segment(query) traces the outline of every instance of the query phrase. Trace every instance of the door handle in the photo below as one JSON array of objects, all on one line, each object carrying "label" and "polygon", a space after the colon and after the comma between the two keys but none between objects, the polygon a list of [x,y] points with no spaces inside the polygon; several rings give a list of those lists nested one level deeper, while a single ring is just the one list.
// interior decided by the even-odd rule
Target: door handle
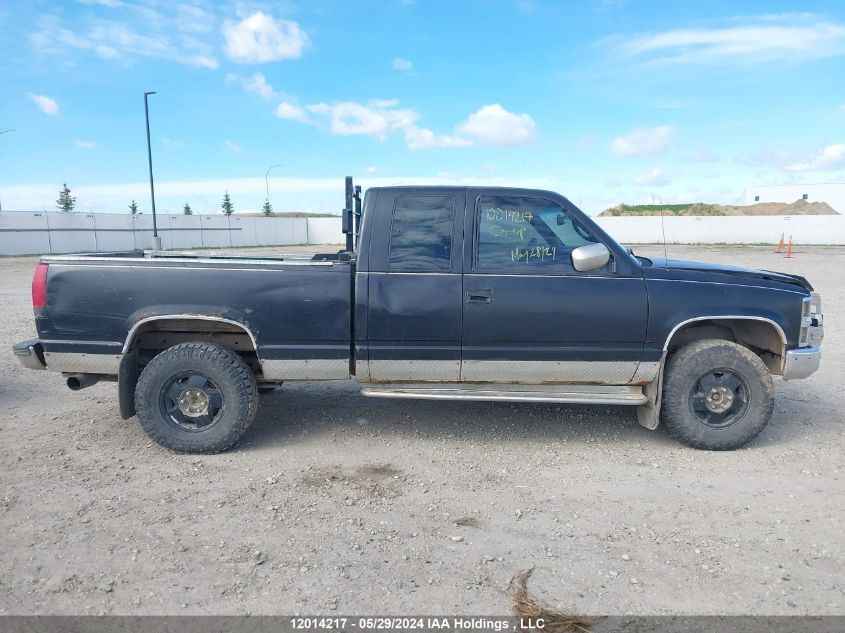
[{"label": "door handle", "polygon": [[492,289],[475,289],[466,291],[466,301],[476,303],[492,303]]}]

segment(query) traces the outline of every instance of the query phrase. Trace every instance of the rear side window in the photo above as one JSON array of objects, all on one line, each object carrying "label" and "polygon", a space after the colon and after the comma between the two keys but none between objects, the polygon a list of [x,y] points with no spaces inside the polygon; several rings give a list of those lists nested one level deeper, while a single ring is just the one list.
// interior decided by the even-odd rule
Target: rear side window
[{"label": "rear side window", "polygon": [[436,195],[407,195],[398,197],[395,203],[392,220],[389,251],[389,270],[397,272],[447,272],[451,270],[452,235],[455,210],[455,200],[452,196]]}]

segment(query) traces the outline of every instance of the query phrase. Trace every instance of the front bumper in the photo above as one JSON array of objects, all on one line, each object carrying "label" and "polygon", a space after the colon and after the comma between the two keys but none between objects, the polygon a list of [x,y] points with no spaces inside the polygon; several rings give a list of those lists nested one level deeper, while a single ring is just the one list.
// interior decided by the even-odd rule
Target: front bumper
[{"label": "front bumper", "polygon": [[13,346],[13,353],[23,366],[29,369],[40,370],[46,369],[46,364],[44,360],[44,352],[43,347],[37,338],[18,343]]},{"label": "front bumper", "polygon": [[784,380],[807,378],[819,368],[821,359],[821,347],[805,347],[787,351],[782,376]]}]

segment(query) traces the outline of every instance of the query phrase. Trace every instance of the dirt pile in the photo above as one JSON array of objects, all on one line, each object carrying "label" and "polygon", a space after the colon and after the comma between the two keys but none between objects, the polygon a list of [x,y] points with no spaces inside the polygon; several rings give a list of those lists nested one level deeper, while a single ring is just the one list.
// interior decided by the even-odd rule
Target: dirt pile
[{"label": "dirt pile", "polygon": [[837,211],[824,202],[810,202],[800,199],[790,203],[781,203],[771,202],[748,205],[725,205],[701,203],[694,203],[686,205],[631,205],[621,204],[604,211],[598,216],[602,217],[615,216],[653,216],[657,215],[676,216],[767,216],[790,215],[838,215]]},{"label": "dirt pile", "polygon": [[838,215],[838,212],[825,202],[810,202],[800,199],[792,203],[779,203],[773,202],[763,203],[759,203],[743,206],[721,206],[725,211],[724,215],[744,215],[753,216],[780,215]]}]

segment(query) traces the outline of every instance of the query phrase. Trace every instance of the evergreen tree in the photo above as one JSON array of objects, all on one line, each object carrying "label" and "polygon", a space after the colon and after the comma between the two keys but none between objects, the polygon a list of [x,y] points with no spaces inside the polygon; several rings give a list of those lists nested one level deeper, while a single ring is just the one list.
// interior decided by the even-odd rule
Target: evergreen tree
[{"label": "evergreen tree", "polygon": [[192,215],[192,210],[189,204],[185,203],[183,210],[183,214],[186,215]]},{"label": "evergreen tree", "polygon": [[268,217],[273,215],[273,210],[271,204],[269,200],[265,200],[265,201],[262,208],[263,213]]},{"label": "evergreen tree", "polygon": [[57,207],[59,211],[66,212],[70,212],[74,210],[76,202],[76,198],[72,196],[70,188],[64,183],[57,200]]},{"label": "evergreen tree", "polygon": [[138,213],[138,206],[136,202],[137,201],[132,200],[131,204],[129,206],[130,214],[134,216]]},{"label": "evergreen tree", "polygon": [[229,196],[228,191],[225,191],[221,206],[223,213],[229,216],[234,212],[234,207],[231,201]]}]

